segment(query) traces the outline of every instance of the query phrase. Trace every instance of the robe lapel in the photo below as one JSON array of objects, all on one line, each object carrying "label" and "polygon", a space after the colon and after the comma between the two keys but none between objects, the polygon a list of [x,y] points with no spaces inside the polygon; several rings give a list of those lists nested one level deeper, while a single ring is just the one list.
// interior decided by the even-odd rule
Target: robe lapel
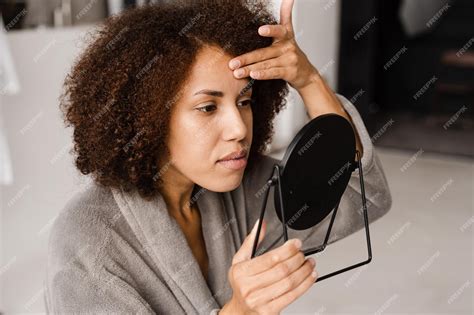
[{"label": "robe lapel", "polygon": [[[171,289],[184,309],[188,314],[208,314],[211,310],[219,307],[209,288],[197,262],[187,242],[184,234],[175,219],[169,215],[166,204],[161,194],[156,195],[150,202],[143,199],[135,190],[128,192],[116,189],[111,189],[122,213],[136,235],[160,270],[167,284]],[[205,224],[204,231],[214,228],[222,223],[222,204],[218,202],[218,197],[216,193],[207,191],[198,200],[199,209],[204,209],[202,219]],[[215,241],[218,245],[214,244],[213,233],[208,231],[204,236],[207,244],[209,244],[208,255],[224,255],[217,252],[224,247],[225,237],[216,237]],[[216,266],[213,262],[212,267],[222,271],[220,265]],[[211,277],[211,283],[216,287],[215,278]]]},{"label": "robe lapel", "polygon": [[233,254],[236,251],[235,244],[231,231],[237,223],[232,205],[224,203],[223,193],[218,193],[201,188],[196,195],[200,194],[196,201],[201,214],[202,229],[208,255],[209,259],[209,269],[208,278],[209,286],[214,297],[221,307],[231,298],[232,289],[228,283],[228,271],[232,263]]}]

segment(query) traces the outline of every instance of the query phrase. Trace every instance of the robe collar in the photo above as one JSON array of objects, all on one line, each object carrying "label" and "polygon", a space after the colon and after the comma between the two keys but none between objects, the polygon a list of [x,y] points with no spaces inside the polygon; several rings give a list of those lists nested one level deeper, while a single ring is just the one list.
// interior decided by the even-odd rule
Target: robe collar
[{"label": "robe collar", "polygon": [[163,196],[159,193],[150,201],[144,199],[134,190],[127,192],[122,189],[111,189],[121,212],[129,224],[138,239],[160,270],[166,283],[177,297],[185,297],[180,299],[180,303],[187,313],[208,313],[212,310],[223,306],[231,296],[231,290],[227,282],[228,269],[231,265],[233,254],[236,248],[232,235],[230,226],[235,218],[230,218],[225,210],[223,193],[219,193],[207,190],[198,186],[193,198],[197,204],[200,211],[203,235],[209,260],[208,284],[205,279],[188,243],[185,236],[176,220],[169,213]]}]

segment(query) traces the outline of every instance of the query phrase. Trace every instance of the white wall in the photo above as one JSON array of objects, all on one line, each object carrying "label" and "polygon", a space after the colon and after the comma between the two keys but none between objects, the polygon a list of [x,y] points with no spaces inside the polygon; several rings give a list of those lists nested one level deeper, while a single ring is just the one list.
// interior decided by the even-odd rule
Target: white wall
[{"label": "white wall", "polygon": [[80,186],[71,157],[68,153],[70,145],[70,131],[65,130],[58,107],[58,99],[62,82],[75,54],[79,51],[78,37],[85,27],[60,29],[11,31],[8,35],[11,50],[20,81],[21,89],[20,94],[2,97],[2,111],[7,137],[9,142],[13,167],[14,183],[10,186],[1,186],[1,222],[3,229],[1,237],[3,248],[0,277],[2,289],[3,303],[0,308],[1,312],[14,313],[44,312],[43,297],[43,282],[46,263],[46,253],[49,228],[66,201]]},{"label": "white wall", "polygon": [[[295,28],[296,40],[311,62],[320,72],[332,88],[336,88],[337,78],[338,52],[339,40],[339,26],[340,2],[335,0],[296,0],[294,5],[293,14],[293,24]],[[306,116],[305,107],[299,95],[294,89],[290,88],[290,92],[288,100],[287,109],[283,110],[277,117],[275,121],[275,132],[269,155],[281,159],[286,148],[296,134],[310,119]],[[273,0],[273,4],[276,15],[279,21],[279,12],[281,0]]]},{"label": "white wall", "polygon": [[[0,306],[0,311],[11,313],[44,312],[43,283],[46,264],[46,252],[49,229],[57,214],[73,193],[80,189],[85,177],[79,177],[73,166],[72,158],[68,153],[70,146],[70,131],[65,131],[58,107],[58,99],[64,78],[75,56],[81,49],[79,37],[88,27],[56,29],[37,31],[12,31],[8,35],[22,90],[16,96],[4,96],[1,112],[5,121],[6,132],[10,145],[14,176],[13,186],[0,187],[2,238],[3,251],[0,266],[0,274],[3,302]],[[310,59],[319,69],[326,68],[325,75],[333,87],[336,79],[338,18],[339,3],[323,8],[329,1],[305,0],[296,0],[294,19],[299,43]],[[287,108],[277,119],[274,149],[284,148],[305,122],[305,109],[299,98],[293,93]],[[279,0],[275,7],[279,9]]]}]

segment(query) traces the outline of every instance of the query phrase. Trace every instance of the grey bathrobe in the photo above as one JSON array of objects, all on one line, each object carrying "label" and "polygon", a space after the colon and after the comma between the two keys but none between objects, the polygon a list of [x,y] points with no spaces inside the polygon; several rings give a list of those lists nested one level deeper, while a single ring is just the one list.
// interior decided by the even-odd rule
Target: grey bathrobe
[{"label": "grey bathrobe", "polygon": [[[181,229],[173,217],[169,215],[163,197],[159,195],[151,201],[145,201],[135,192],[106,188],[93,184],[70,200],[54,223],[50,237],[45,297],[47,311],[51,313],[101,313],[215,314],[231,298],[232,292],[227,276],[234,255],[258,218],[263,199],[261,191],[272,172],[272,166],[279,161],[266,156],[259,166],[244,176],[241,185],[233,191],[222,193],[200,190],[196,195],[202,219],[202,230],[209,259],[209,279],[206,281]],[[382,167],[360,115],[352,104],[343,97],[339,95],[345,109],[351,117],[362,142],[363,152],[362,162],[370,223],[385,214],[391,208],[391,196]],[[353,174],[342,198],[329,244],[363,228],[363,218],[360,214],[361,202],[358,171]],[[267,248],[281,233],[281,227],[274,211],[273,191],[271,187],[266,210],[267,234],[260,248]],[[304,239],[303,247],[321,245],[328,226],[330,216],[309,231],[300,231],[289,236]]]}]

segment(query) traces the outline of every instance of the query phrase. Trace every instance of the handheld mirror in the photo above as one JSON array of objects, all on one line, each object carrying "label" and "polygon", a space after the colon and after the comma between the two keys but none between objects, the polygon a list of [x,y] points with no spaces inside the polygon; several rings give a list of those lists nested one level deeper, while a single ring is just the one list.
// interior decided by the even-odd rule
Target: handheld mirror
[{"label": "handheld mirror", "polygon": [[322,221],[332,212],[332,216],[324,242],[321,246],[310,248],[302,251],[306,256],[325,250],[340,201],[353,171],[359,169],[362,202],[368,252],[368,260],[319,277],[315,282],[319,281],[360,266],[370,262],[372,258],[366,202],[360,154],[356,149],[355,135],[350,122],[338,114],[326,114],[317,117],[308,122],[297,134],[289,145],[283,158],[279,164],[275,164],[272,175],[267,182],[264,201],[260,213],[260,218],[251,258],[255,257],[260,232],[270,188],[274,187],[274,201],[276,214],[282,225],[282,236],[285,242],[288,240],[288,229],[297,230],[305,230],[310,229]]}]

